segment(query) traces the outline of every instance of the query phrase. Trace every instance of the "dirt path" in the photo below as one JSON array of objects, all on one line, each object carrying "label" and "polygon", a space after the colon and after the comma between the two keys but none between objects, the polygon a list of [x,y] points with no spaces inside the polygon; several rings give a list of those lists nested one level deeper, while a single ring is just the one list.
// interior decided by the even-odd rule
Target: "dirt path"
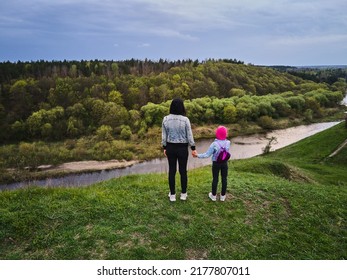
[{"label": "dirt path", "polygon": [[332,157],[339,153],[339,152],[343,147],[347,145],[347,138],[333,153],[328,156],[331,157]]}]

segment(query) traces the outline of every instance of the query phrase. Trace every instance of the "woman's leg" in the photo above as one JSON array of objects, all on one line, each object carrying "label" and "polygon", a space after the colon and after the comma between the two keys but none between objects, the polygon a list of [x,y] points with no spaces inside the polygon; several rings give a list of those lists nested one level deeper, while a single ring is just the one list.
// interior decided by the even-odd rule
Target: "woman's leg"
[{"label": "woman's leg", "polygon": [[182,146],[178,151],[178,156],[179,170],[181,182],[181,191],[182,193],[186,193],[187,191],[188,178],[187,177],[187,171],[188,153],[188,146]]},{"label": "woman's leg", "polygon": [[169,172],[168,176],[170,191],[171,195],[174,195],[175,193],[175,177],[177,169],[177,157],[174,145],[167,145],[166,155],[167,155],[169,167]]}]

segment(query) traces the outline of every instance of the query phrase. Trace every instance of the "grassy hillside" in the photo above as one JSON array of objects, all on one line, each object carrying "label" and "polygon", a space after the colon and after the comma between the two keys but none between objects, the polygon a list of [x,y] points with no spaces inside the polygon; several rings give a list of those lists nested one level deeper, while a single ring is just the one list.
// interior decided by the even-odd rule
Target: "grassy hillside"
[{"label": "grassy hillside", "polygon": [[269,158],[274,159],[283,160],[307,171],[310,176],[319,183],[328,184],[333,184],[343,186],[347,186],[347,174],[346,170],[347,162],[347,148],[346,146],[335,156],[331,158],[329,156],[334,151],[347,139],[347,130],[345,127],[345,123],[340,123],[337,127],[323,132],[314,137],[308,138],[293,145],[287,149],[283,149],[275,153],[271,154]]},{"label": "grassy hillside", "polygon": [[211,182],[210,166],[189,172],[188,201],[171,203],[167,199],[168,188],[166,174],[141,175],[119,178],[84,188],[57,188],[53,189],[33,188],[0,192],[0,259],[343,259],[347,259],[346,228],[347,182],[346,167],[345,148],[335,158],[327,160],[327,156],[347,138],[347,131],[342,124],[265,157],[230,162],[229,191],[226,202],[210,202],[207,197]]}]

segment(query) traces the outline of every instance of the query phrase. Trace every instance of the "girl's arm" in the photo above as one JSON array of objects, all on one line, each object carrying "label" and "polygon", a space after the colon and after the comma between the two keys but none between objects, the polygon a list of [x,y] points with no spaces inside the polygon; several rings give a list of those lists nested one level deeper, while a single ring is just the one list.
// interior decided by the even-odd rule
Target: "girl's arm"
[{"label": "girl's arm", "polygon": [[227,151],[231,150],[230,149],[231,143],[228,139],[226,147]]},{"label": "girl's arm", "polygon": [[198,158],[207,158],[211,156],[215,151],[215,145],[212,143],[209,148],[206,152],[202,154],[198,154],[198,156],[197,154]]}]

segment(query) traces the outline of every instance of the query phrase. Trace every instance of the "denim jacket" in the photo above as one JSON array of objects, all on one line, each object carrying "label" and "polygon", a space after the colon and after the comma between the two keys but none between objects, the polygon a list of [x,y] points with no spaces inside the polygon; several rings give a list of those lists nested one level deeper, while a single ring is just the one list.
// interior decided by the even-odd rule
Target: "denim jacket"
[{"label": "denim jacket", "polygon": [[186,117],[181,115],[169,114],[163,118],[162,127],[162,147],[166,148],[167,143],[189,143],[192,150],[195,150],[195,144],[193,136],[189,119]]},{"label": "denim jacket", "polygon": [[229,152],[230,146],[230,141],[228,140],[221,140],[215,139],[211,144],[209,148],[206,152],[202,154],[198,154],[198,158],[207,158],[211,156],[212,154],[212,161],[217,161],[217,155],[220,148],[221,147],[225,147]]}]

